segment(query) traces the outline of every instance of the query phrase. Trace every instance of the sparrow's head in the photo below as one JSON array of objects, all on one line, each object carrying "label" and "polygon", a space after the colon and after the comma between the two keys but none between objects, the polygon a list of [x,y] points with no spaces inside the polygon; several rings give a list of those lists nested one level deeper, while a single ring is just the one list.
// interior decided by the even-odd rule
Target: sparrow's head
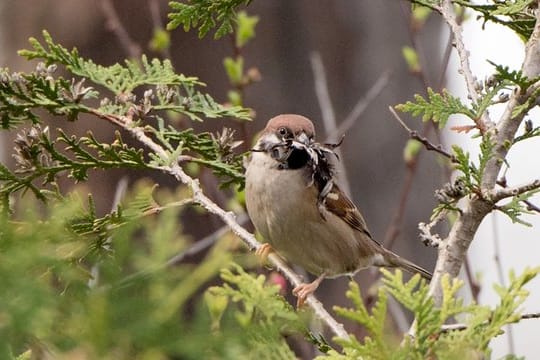
[{"label": "sparrow's head", "polygon": [[307,118],[301,115],[289,114],[282,114],[284,115],[279,115],[269,120],[265,128],[261,133],[259,143],[259,149],[264,146],[261,142],[272,145],[295,142],[305,145],[312,143],[315,135],[315,131],[313,123]]},{"label": "sparrow's head", "polygon": [[310,148],[314,141],[315,132],[313,124],[310,120],[303,116],[291,114],[283,114],[270,119],[265,128],[261,133],[260,137],[253,151],[260,152],[265,152],[280,163],[279,168],[290,168],[294,169],[302,167],[306,164],[313,155]]},{"label": "sparrow's head", "polygon": [[266,127],[263,131],[263,134],[274,134],[281,140],[293,140],[301,142],[306,145],[311,141],[312,141],[315,135],[315,131],[313,123],[307,118],[301,115],[289,114],[285,114],[283,115],[279,115],[269,120]]}]

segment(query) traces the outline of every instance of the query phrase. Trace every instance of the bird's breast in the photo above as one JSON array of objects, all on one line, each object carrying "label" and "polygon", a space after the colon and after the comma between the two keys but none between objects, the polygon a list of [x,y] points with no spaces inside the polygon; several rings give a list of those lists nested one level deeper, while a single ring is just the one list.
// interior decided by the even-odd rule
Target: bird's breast
[{"label": "bird's breast", "polygon": [[306,168],[294,169],[278,169],[276,161],[264,153],[254,152],[247,168],[246,175],[246,203],[248,212],[256,228],[270,245],[290,262],[300,265],[310,272],[318,275],[324,272],[331,276],[353,272],[359,268],[371,265],[373,260],[371,254],[364,254],[361,245],[361,237],[366,236],[353,229],[341,219],[329,212],[322,215],[318,206],[318,191],[309,179]]}]

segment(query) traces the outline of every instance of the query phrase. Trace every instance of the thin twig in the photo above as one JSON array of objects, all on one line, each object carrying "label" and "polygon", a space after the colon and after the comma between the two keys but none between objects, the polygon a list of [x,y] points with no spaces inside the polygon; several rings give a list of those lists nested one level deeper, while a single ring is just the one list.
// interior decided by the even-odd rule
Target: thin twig
[{"label": "thin twig", "polygon": [[[178,264],[182,262],[186,257],[193,256],[199,253],[212,246],[216,241],[222,237],[231,230],[228,226],[223,226],[211,234],[196,242],[190,247],[186,250],[174,256],[167,261],[165,266],[170,267]],[[239,225],[243,226],[247,223],[249,218],[246,213],[242,213],[238,215],[237,221]]]},{"label": "thin twig", "polygon": [[[249,248],[252,251],[259,249],[261,245],[254,236],[242,227],[238,222],[236,216],[233,212],[228,212],[220,207],[205,195],[201,188],[197,179],[192,178],[184,172],[183,168],[177,163],[159,166],[155,168],[171,175],[191,189],[193,201],[197,203],[211,213],[218,216]],[[138,126],[135,126],[130,116],[121,116],[102,113],[97,110],[93,109],[88,111],[101,118],[121,127],[161,158],[168,161],[168,154],[163,148],[147,136],[143,128]],[[349,337],[342,324],[336,321],[324,308],[321,302],[316,299],[314,295],[309,295],[306,302],[313,310],[316,315],[324,322],[337,337],[345,339]],[[277,254],[271,253],[267,258],[275,268],[284,275],[293,286],[297,286],[303,283],[301,277],[294,272]]]},{"label": "thin twig", "polygon": [[472,299],[477,303],[479,303],[479,295],[481,291],[481,286],[475,278],[473,274],[473,271],[471,266],[470,265],[469,257],[465,257],[464,262],[465,275],[470,288]]},{"label": "thin twig", "polygon": [[[195,255],[205,250],[210,247],[219,239],[231,230],[229,226],[224,226],[211,234],[196,242],[192,246],[172,257],[164,263],[157,266],[139,271],[131,274],[123,278],[114,285],[115,288],[123,287],[130,283],[135,279],[150,276],[164,270],[180,264],[186,257]],[[245,213],[239,214],[239,224],[243,225],[247,221],[248,217]]]},{"label": "thin twig", "polygon": [[[313,52],[310,57],[315,86],[315,90],[321,111],[325,134],[332,134],[336,132],[337,126],[335,114],[328,90],[328,86],[324,66],[319,52]],[[336,163],[337,171],[340,175],[339,179],[341,187],[346,194],[351,194],[351,190],[345,166],[342,160]],[[341,158],[341,150],[337,147],[334,152]]]},{"label": "thin twig", "polygon": [[449,159],[453,163],[457,162],[455,156],[448,152],[442,149],[442,145],[435,145],[429,141],[426,137],[422,136],[416,131],[410,129],[391,106],[388,107],[390,111],[398,122],[405,128],[409,134],[410,138],[418,141],[423,144],[426,150],[434,151],[440,154]]},{"label": "thin twig", "polygon": [[[492,215],[492,235],[494,251],[494,260],[497,271],[498,279],[499,283],[504,287],[506,287],[506,283],[504,275],[504,271],[500,255],[500,244],[499,233],[497,227],[497,212]],[[512,327],[509,323],[507,326],[507,337],[508,343],[509,353],[515,353],[515,344]]]},{"label": "thin twig", "polygon": [[121,22],[117,13],[111,0],[101,0],[100,2],[102,11],[106,18],[107,23],[107,27],[113,32],[119,41],[121,45],[129,56],[131,58],[136,61],[140,59],[142,52],[140,45],[133,40]]},{"label": "thin twig", "polygon": [[[119,181],[116,187],[115,192],[111,206],[111,211],[117,211],[119,205],[127,190],[128,184],[128,179],[124,175]],[[100,262],[96,262],[92,267],[90,271],[91,276],[88,282],[88,288],[95,288],[99,284],[100,272]],[[110,249],[111,239],[109,236],[104,243],[104,247],[108,250]]]},{"label": "thin twig", "polygon": [[[441,332],[458,331],[466,330],[469,327],[465,324],[459,323],[457,324],[451,324],[443,325],[441,328]],[[524,314],[520,316],[520,320],[522,320],[535,319],[540,318],[540,312],[536,312],[534,313],[530,313]],[[489,320],[484,323],[484,324],[488,325],[489,321]]]},{"label": "thin twig", "polygon": [[391,72],[388,70],[383,72],[377,80],[368,91],[355,105],[349,114],[337,127],[333,132],[328,133],[325,142],[331,143],[336,141],[338,137],[345,133],[357,122],[360,117],[371,104],[384,89],[388,85]]},{"label": "thin twig", "polygon": [[[149,0],[149,5],[151,17],[153,25],[154,31],[156,31],[156,29],[163,30],[164,28],[160,13],[160,9],[159,0]],[[171,58],[170,47],[166,47],[161,49],[160,50],[165,58],[169,59]]]},{"label": "thin twig", "polygon": [[[400,232],[401,226],[405,213],[410,191],[418,167],[419,151],[406,164],[406,173],[400,194],[399,201],[395,207],[394,214],[386,232],[384,243],[388,248],[392,248],[394,243]],[[444,80],[444,74],[446,74],[452,49],[452,33],[450,33],[446,45],[440,71],[441,76],[439,78],[436,87],[438,89],[442,88]],[[440,140],[440,132],[436,126],[431,122],[426,122],[423,126],[421,134],[415,133],[422,140],[427,141],[426,135],[433,129],[436,137]],[[411,42],[417,53],[422,52],[418,50],[418,43],[417,39],[418,27],[408,26]],[[424,72],[424,66],[421,66],[421,71],[413,73],[420,81],[423,86],[425,91],[430,85]],[[412,132],[398,116],[397,119],[404,128],[410,133]],[[463,18],[461,15],[457,20],[458,24],[462,22]],[[404,17],[406,13],[410,18],[410,12],[403,11]],[[438,146],[432,145],[431,147],[442,149],[442,146]],[[450,178],[450,172],[446,177]],[[401,10],[406,10],[403,6]]]},{"label": "thin twig", "polygon": [[417,225],[420,232],[420,238],[424,245],[428,246],[437,247],[441,246],[442,240],[438,234],[432,234],[431,229],[441,221],[445,217],[445,213],[446,212],[442,211],[428,224],[421,222]]}]

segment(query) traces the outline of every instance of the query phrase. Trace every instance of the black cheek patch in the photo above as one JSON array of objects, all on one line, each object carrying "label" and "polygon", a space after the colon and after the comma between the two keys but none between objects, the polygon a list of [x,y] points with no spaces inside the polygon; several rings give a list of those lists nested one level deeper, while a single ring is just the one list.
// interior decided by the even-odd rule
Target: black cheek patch
[{"label": "black cheek patch", "polygon": [[286,162],[287,162],[287,167],[290,169],[298,169],[304,167],[308,162],[310,158],[309,154],[305,150],[301,149],[293,149]]}]

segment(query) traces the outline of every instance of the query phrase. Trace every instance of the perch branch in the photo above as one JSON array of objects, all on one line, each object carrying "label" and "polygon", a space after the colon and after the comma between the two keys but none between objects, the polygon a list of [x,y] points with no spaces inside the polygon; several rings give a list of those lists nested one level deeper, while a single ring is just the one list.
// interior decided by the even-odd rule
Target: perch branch
[{"label": "perch branch", "polygon": [[[223,209],[205,195],[200,186],[198,180],[193,178],[186,174],[177,161],[174,164],[158,166],[155,168],[173,176],[191,189],[193,201],[201,206],[211,213],[218,216],[235,234],[241,238],[251,251],[258,249],[261,245],[254,236],[242,227],[238,222],[235,213]],[[92,109],[88,111],[100,118],[101,118],[121,127],[128,132],[137,140],[143,144],[158,156],[165,160],[169,158],[169,154],[158,144],[151,138],[146,135],[143,128],[135,126],[130,116],[120,116],[101,113],[97,110]],[[321,302],[316,299],[312,294],[307,299],[306,303],[312,308],[314,312],[330,329],[336,336],[347,340],[349,337],[342,324],[336,321],[324,308]],[[271,253],[267,258],[277,270],[282,273],[293,286],[297,286],[303,283],[301,277],[294,272],[277,254]]]}]

